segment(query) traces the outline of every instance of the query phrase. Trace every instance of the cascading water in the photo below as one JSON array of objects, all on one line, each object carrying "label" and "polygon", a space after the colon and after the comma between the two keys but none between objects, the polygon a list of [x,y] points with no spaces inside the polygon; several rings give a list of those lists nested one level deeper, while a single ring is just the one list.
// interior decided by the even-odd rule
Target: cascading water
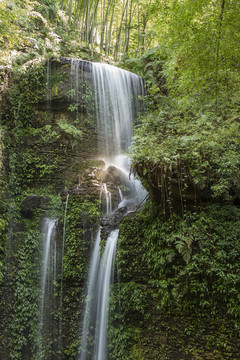
[{"label": "cascading water", "polygon": [[[80,358],[82,360],[105,360],[107,355],[107,331],[108,309],[110,289],[111,281],[113,277],[113,267],[119,230],[113,230],[108,237],[103,255],[100,262],[100,233],[101,229],[99,229],[97,235],[91,258],[88,279],[88,286],[83,323]],[[93,338],[93,342],[88,340],[91,336]]]},{"label": "cascading water", "polygon": [[118,207],[127,207],[128,211],[135,210],[138,205],[142,203],[146,196],[147,192],[143,187],[140,181],[134,178],[132,174],[129,176],[130,166],[130,161],[127,155],[120,154],[120,155],[113,156],[109,163],[107,161],[106,166],[114,166],[121,171],[122,176],[125,180],[125,182],[130,190],[129,196],[125,196],[120,188],[118,189],[120,200]]},{"label": "cascading water", "polygon": [[119,186],[118,188],[119,195],[120,201],[121,203],[123,199],[123,194],[121,189],[120,188]]},{"label": "cascading water", "polygon": [[106,207],[105,211],[107,215],[108,214],[112,212],[112,205],[111,192],[109,192],[107,188],[107,184],[105,183],[103,183],[102,188],[103,192],[105,196],[105,201]]},{"label": "cascading water", "polygon": [[85,82],[86,73],[90,72],[91,63],[87,61],[84,61],[76,59],[71,59],[71,89],[68,95],[69,95],[70,98],[72,102],[71,107],[71,111],[75,111],[76,116],[76,120],[78,120],[79,113],[84,111],[84,106],[83,108],[84,101],[83,99],[85,95],[86,97],[87,90]]},{"label": "cascading water", "polygon": [[[122,155],[128,148],[131,142],[132,131],[131,127],[139,109],[139,102],[138,97],[143,96],[145,92],[143,80],[137,75],[110,65],[105,64],[93,63],[92,66],[93,84],[95,92],[96,111],[98,126],[99,150],[99,156],[103,157],[106,163],[106,167],[111,166],[118,169],[123,179],[129,190],[125,196],[120,187],[116,187],[119,195],[119,204],[117,208],[125,207],[129,210],[133,210],[135,205],[140,202],[146,193],[141,186],[140,182],[133,179],[129,179],[129,161],[127,156]],[[104,252],[100,262],[100,229],[99,229],[92,254],[89,271],[87,297],[83,321],[80,355],[77,358],[81,360],[107,360],[107,340],[108,318],[108,309],[111,281],[113,277],[115,254],[119,230],[114,228],[108,236]],[[102,201],[102,194],[105,194],[105,212],[106,216],[111,216],[113,209],[111,199],[111,193],[108,189],[106,183],[103,183],[101,191],[100,200]]]},{"label": "cascading water", "polygon": [[[98,133],[99,153],[104,159],[106,163],[106,167],[112,165],[121,170],[132,190],[132,195],[135,194],[134,199],[135,206],[142,201],[146,194],[140,182],[132,177],[128,181],[129,175],[130,163],[129,158],[125,155],[131,143],[132,133],[132,125],[140,110],[141,106],[141,97],[145,95],[145,87],[143,79],[137,75],[128,71],[106,64],[92,63],[93,84],[95,92],[96,113],[98,126]],[[123,197],[121,206],[130,206],[133,210],[133,196],[131,196],[129,201]],[[123,194],[119,192],[120,196]]]},{"label": "cascading water", "polygon": [[62,270],[61,277],[61,281],[62,283],[63,269],[63,261],[64,255],[65,241],[66,225],[67,210],[68,206],[69,194],[67,194],[65,206],[64,218],[63,231],[62,248],[62,265],[61,272]]},{"label": "cascading water", "polygon": [[78,112],[79,94],[79,76],[80,68],[82,63],[74,59],[72,59],[71,62],[71,93],[70,95],[73,101],[75,102],[76,106],[76,119],[78,116]]},{"label": "cascading water", "polygon": [[43,318],[44,314],[44,308],[46,296],[46,290],[48,282],[48,278],[47,275],[49,275],[54,272],[50,271],[49,269],[51,265],[50,260],[51,246],[51,242],[56,225],[56,220],[46,219],[45,230],[46,235],[44,240],[43,253],[43,258],[41,274],[41,319]]},{"label": "cascading water", "polygon": [[97,303],[96,324],[94,342],[94,348],[93,359],[100,360],[105,360],[107,356],[107,333],[108,311],[110,288],[110,286],[113,275],[113,266],[114,262],[119,230],[113,230],[110,234],[107,240],[101,263],[98,277],[97,290]]},{"label": "cascading water", "polygon": [[144,95],[145,91],[143,79],[135,74],[108,64],[94,63],[92,65],[93,83],[95,93],[99,142],[99,154],[108,159],[113,157],[114,155],[123,153],[127,150],[131,142],[132,132],[132,128],[131,128],[133,121],[136,116],[139,109],[139,102],[138,97]]},{"label": "cascading water", "polygon": [[89,351],[91,351],[90,346],[88,341],[88,337],[90,332],[90,325],[96,326],[96,316],[95,318],[96,311],[95,307],[96,297],[96,288],[98,276],[100,260],[100,234],[101,228],[99,228],[97,234],[95,244],[92,252],[88,277],[88,285],[86,301],[83,323],[82,334],[80,360],[87,360]]},{"label": "cascading water", "polygon": [[57,220],[53,219],[45,219],[44,228],[44,232],[42,256],[41,277],[41,284],[40,307],[40,329],[39,327],[40,335],[40,347],[39,358],[43,360],[45,356],[43,350],[44,346],[42,346],[46,344],[46,337],[48,333],[52,333],[52,329],[56,325],[54,320],[53,311],[57,308],[55,293],[56,295],[56,284],[58,269],[58,259],[57,254],[58,252],[56,240],[56,230]]}]

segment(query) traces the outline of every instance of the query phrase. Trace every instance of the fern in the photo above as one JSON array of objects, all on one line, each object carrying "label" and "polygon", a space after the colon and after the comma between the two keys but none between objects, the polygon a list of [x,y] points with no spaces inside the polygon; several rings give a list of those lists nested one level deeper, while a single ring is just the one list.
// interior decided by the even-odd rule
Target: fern
[{"label": "fern", "polygon": [[181,256],[182,254],[183,259],[186,263],[187,264],[189,263],[191,259],[192,251],[193,235],[189,234],[186,236],[182,237],[182,238],[177,240],[175,243],[176,248],[180,254]]}]

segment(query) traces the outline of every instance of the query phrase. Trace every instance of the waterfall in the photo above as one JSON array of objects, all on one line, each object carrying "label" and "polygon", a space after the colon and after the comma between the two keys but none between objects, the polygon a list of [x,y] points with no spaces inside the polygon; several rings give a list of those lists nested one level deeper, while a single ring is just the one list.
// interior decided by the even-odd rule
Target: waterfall
[{"label": "waterfall", "polygon": [[76,118],[78,118],[78,112],[79,94],[79,73],[81,65],[81,62],[77,61],[79,60],[71,59],[71,91],[70,95],[72,99],[73,103],[73,107],[75,107],[76,113]]},{"label": "waterfall", "polygon": [[132,174],[129,177],[130,165],[130,160],[127,155],[120,154],[113,157],[110,161],[111,162],[107,162],[106,166],[110,166],[112,165],[119,169],[122,173],[122,174],[125,178],[128,185],[131,190],[131,192],[130,196],[124,196],[123,193],[119,187],[118,189],[120,200],[120,204],[119,202],[118,208],[125,207],[127,207],[129,212],[130,211],[135,210],[138,205],[142,203],[145,198],[146,198],[147,192],[143,187],[141,183],[137,178],[136,180]]},{"label": "waterfall", "polygon": [[[145,92],[143,80],[138,76],[134,74],[107,64],[93,63],[92,68],[93,85],[95,93],[96,114],[98,129],[98,146],[99,156],[103,157],[107,167],[112,165],[120,171],[125,183],[131,191],[125,196],[119,187],[117,187],[120,201],[117,208],[126,207],[132,211],[136,205],[145,193],[140,183],[132,178],[129,179],[129,158],[122,154],[127,151],[131,142],[132,130],[131,126],[139,110],[140,104],[138,97],[144,95]],[[88,287],[83,321],[80,354],[76,359],[85,360],[107,360],[108,304],[109,306],[110,287],[113,277],[114,263],[118,237],[119,229],[113,229],[108,236],[103,254],[100,261],[100,230],[99,228],[91,257],[88,278]],[[103,193],[105,196],[105,207],[102,205],[106,217],[114,216],[114,212],[112,206],[111,192],[107,189],[107,184],[103,183],[100,194],[100,199],[103,204]]]},{"label": "waterfall", "polygon": [[64,254],[65,240],[66,226],[66,222],[67,210],[68,206],[69,194],[67,194],[65,206],[64,217],[63,231],[62,248],[62,272],[61,277],[62,279],[63,271],[63,260]]},{"label": "waterfall", "polygon": [[112,211],[112,204],[111,193],[107,188],[107,184],[105,183],[103,183],[102,188],[103,193],[104,191],[105,196],[105,200],[106,206],[105,210],[106,214],[110,214]]},{"label": "waterfall", "polygon": [[43,258],[41,274],[41,291],[42,297],[41,306],[42,310],[41,313],[41,319],[43,316],[43,311],[45,303],[46,288],[48,281],[47,282],[48,278],[47,275],[51,276],[50,265],[50,247],[51,241],[56,224],[56,220],[54,220],[46,219],[45,230],[46,235],[44,240],[43,253]]},{"label": "waterfall", "polygon": [[118,189],[120,201],[121,203],[123,200],[123,194],[119,186]]},{"label": "waterfall", "polygon": [[[45,219],[44,228],[44,234],[42,254],[41,279],[41,285],[40,308],[40,329],[39,327],[40,335],[40,348],[42,352],[46,341],[45,337],[49,330],[51,332],[50,327],[54,326],[53,314],[52,312],[56,307],[55,290],[58,268],[57,250],[56,235],[56,230],[57,220],[53,219]],[[39,354],[41,360],[42,359],[43,353]]]},{"label": "waterfall", "polygon": [[72,103],[70,106],[70,111],[75,111],[76,116],[76,120],[78,120],[79,114],[79,113],[83,111],[84,104],[84,100],[83,100],[87,90],[85,85],[85,81],[86,73],[90,71],[91,65],[91,63],[87,61],[83,61],[78,59],[71,59],[71,89],[68,95],[69,95]]},{"label": "waterfall", "polygon": [[119,230],[113,230],[108,237],[100,266],[97,287],[97,302],[96,325],[94,341],[94,347],[93,360],[106,360],[107,356],[107,332],[108,310],[109,301],[110,287],[111,282],[113,273],[113,263],[114,263],[116,247],[118,238],[118,234]]},{"label": "waterfall", "polygon": [[[132,126],[141,108],[141,97],[145,95],[145,87],[143,79],[134,73],[121,69],[111,65],[99,63],[92,63],[92,69],[93,85],[95,93],[96,114],[98,129],[98,148],[99,154],[103,157],[106,162],[106,166],[112,165],[121,170],[127,179],[129,177],[130,163],[129,158],[125,155],[131,143],[132,133]],[[132,175],[129,183],[132,190],[132,195],[134,194],[134,202],[132,196],[130,202],[122,197],[122,202],[121,206],[130,206],[132,211],[144,198],[147,194],[139,181],[135,179]],[[121,192],[119,194],[121,198]]]},{"label": "waterfall", "polygon": [[89,351],[88,338],[91,323],[96,324],[96,319],[93,317],[96,313],[94,306],[95,301],[96,297],[96,288],[98,276],[100,259],[100,234],[101,228],[98,229],[97,235],[90,262],[90,265],[88,277],[88,287],[86,301],[82,331],[81,349],[80,360],[87,360],[87,351]]},{"label": "waterfall", "polygon": [[98,63],[93,63],[92,65],[93,83],[95,94],[99,142],[99,154],[103,155],[106,158],[112,157],[112,155],[120,154],[126,151],[131,143],[132,131],[132,123],[139,109],[139,104],[138,97],[144,95],[145,91],[143,79],[136,75],[130,72],[111,65]]},{"label": "waterfall", "polygon": [[[113,275],[113,266],[119,230],[113,230],[108,237],[102,258],[100,263],[100,230],[99,228],[97,235],[91,258],[88,279],[87,299],[84,314],[81,347],[80,360],[86,360],[91,358],[93,360],[105,360],[107,355],[107,329],[108,309],[110,286]],[[91,327],[95,328],[94,334],[91,334],[94,338],[93,344],[89,342],[88,338],[91,332]]]}]

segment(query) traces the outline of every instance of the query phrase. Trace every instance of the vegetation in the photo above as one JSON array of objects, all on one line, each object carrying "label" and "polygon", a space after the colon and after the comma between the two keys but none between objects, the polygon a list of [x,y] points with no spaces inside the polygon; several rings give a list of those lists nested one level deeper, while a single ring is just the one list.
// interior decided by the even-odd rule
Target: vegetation
[{"label": "vegetation", "polygon": [[64,1],[53,0],[40,2],[36,1],[13,1],[5,0],[0,3],[1,31],[0,39],[1,51],[1,63],[9,67],[49,56],[76,54],[84,58],[89,58],[98,52],[104,52],[107,56],[112,55],[116,59],[123,53],[133,53],[139,54],[143,53],[147,43],[151,44],[150,30],[147,26],[149,18],[149,9],[146,4],[140,1],[127,0],[123,2],[116,0],[101,1],[95,0]]},{"label": "vegetation", "polygon": [[[121,225],[117,256],[118,280],[113,287],[110,309],[109,354],[111,360],[224,359],[238,360],[239,356],[239,260],[240,148],[240,88],[239,42],[240,38],[240,2],[232,0],[75,0],[46,0],[42,1],[4,0],[0,2],[0,195],[0,321],[0,356],[3,360],[29,358],[40,360],[37,317],[38,311],[41,222],[44,217],[58,218],[59,224],[59,244],[62,239],[64,222],[66,221],[66,250],[64,256],[64,271],[58,279],[56,300],[62,305],[52,315],[62,327],[64,335],[61,345],[50,336],[47,349],[50,360],[59,356],[62,349],[62,359],[75,359],[79,340],[79,329],[84,283],[91,241],[99,221],[99,194],[91,183],[91,174],[96,164],[91,161],[96,155],[96,126],[93,115],[94,99],[88,79],[84,78],[79,86],[69,81],[69,64],[62,64],[59,72],[59,58],[70,56],[92,61],[104,60],[144,76],[148,95],[143,99],[145,110],[135,124],[133,145],[130,149],[132,172],[140,177],[150,194],[150,199],[141,210],[126,217]],[[68,212],[65,219],[65,205],[67,190],[69,194]],[[30,204],[31,198],[37,197],[39,205]]]},{"label": "vegetation", "polygon": [[[160,17],[154,22],[154,26],[160,30],[159,47],[143,56],[139,62],[127,59],[126,63],[128,67],[134,68],[136,63],[145,76],[150,87],[148,104],[153,111],[142,119],[142,123],[135,132],[134,146],[132,148],[133,172],[140,174],[152,188],[161,195],[158,196],[171,213],[176,183],[182,194],[180,202],[184,203],[183,195],[193,200],[192,192],[197,200],[222,201],[230,201],[235,204],[239,202],[239,165],[238,161],[239,145],[238,127],[239,121],[239,70],[236,58],[237,40],[239,33],[236,27],[235,18],[239,5],[230,1],[224,1],[214,2],[210,1],[200,2],[196,1],[191,8],[189,2],[164,2],[157,2],[152,9],[152,14],[156,13],[157,6],[161,10]],[[150,61],[145,65],[146,55]]]},{"label": "vegetation", "polygon": [[118,246],[117,263],[119,283],[114,285],[111,308],[110,347],[112,359],[172,359],[176,358],[187,359],[238,359],[239,349],[238,337],[239,331],[239,296],[238,285],[239,279],[236,259],[239,257],[239,209],[231,206],[208,205],[198,214],[187,212],[184,220],[175,215],[170,219],[164,222],[161,206],[148,202],[138,214],[127,216],[121,224],[121,230]]}]

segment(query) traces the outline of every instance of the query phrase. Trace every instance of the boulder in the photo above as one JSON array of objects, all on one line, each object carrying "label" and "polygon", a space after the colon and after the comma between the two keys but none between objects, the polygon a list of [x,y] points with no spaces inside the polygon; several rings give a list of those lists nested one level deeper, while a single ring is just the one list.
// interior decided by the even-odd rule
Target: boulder
[{"label": "boulder", "polygon": [[120,169],[112,165],[111,164],[103,174],[102,177],[102,181],[106,183],[112,183],[116,185],[117,186],[125,185],[126,187],[131,188],[131,184],[129,179],[127,175]]}]

